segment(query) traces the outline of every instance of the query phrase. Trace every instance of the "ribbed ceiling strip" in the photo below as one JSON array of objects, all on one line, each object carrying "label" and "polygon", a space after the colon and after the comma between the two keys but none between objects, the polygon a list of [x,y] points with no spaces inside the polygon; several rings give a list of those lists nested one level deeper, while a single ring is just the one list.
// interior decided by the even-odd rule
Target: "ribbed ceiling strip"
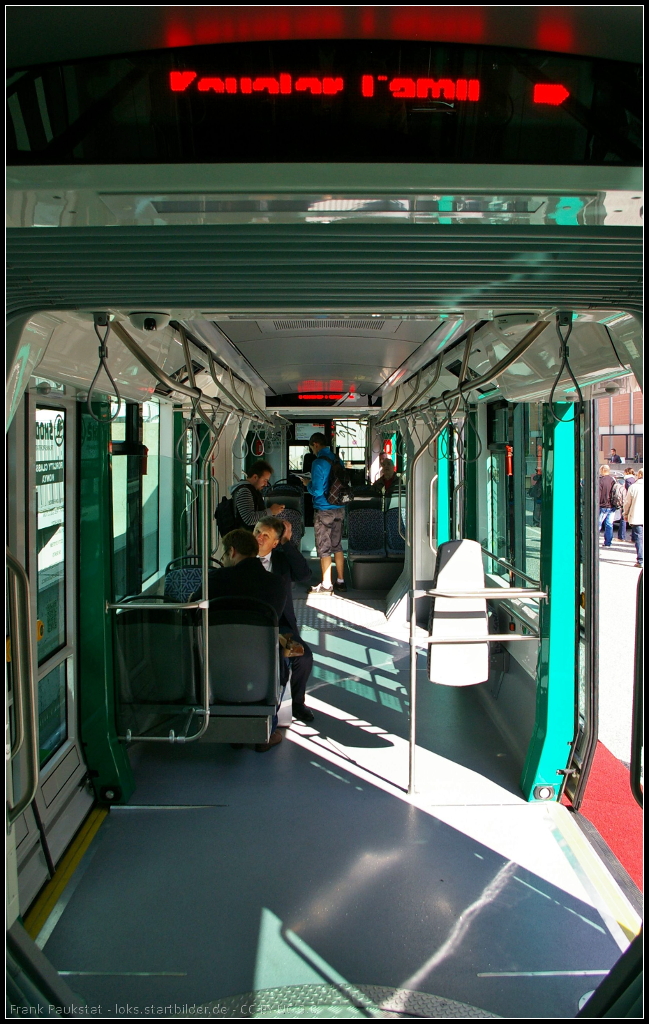
[{"label": "ribbed ceiling strip", "polygon": [[640,229],[630,227],[368,224],[320,225],[194,225],[190,226],[11,229],[7,235],[9,311],[102,306],[141,308],[146,306],[250,309],[349,308],[389,304],[407,312],[409,308],[495,304],[566,305],[640,309],[641,300],[642,255]]}]

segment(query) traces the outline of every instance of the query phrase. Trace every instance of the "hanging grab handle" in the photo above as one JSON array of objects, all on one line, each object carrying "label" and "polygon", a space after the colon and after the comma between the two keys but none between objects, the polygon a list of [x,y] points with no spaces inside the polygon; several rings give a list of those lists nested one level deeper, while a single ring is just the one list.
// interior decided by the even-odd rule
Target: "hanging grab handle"
[{"label": "hanging grab handle", "polygon": [[[108,366],[107,360],[108,352],[106,343],[110,332],[110,321],[108,313],[93,313],[95,332],[100,343],[98,351],[99,363],[87,396],[87,409],[90,416],[97,422],[113,422],[119,415],[122,401],[116,384]],[[102,367],[110,382],[117,401],[117,407],[114,415],[104,418],[96,416],[92,410],[91,401]],[[106,327],[103,339],[99,331],[99,327]]]}]

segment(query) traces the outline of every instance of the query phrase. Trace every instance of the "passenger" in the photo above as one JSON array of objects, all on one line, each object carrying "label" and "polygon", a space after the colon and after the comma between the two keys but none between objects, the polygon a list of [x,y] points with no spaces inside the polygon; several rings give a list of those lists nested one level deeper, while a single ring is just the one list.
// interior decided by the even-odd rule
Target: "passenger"
[{"label": "passenger", "polygon": [[245,481],[237,486],[232,493],[236,523],[238,528],[252,531],[256,522],[264,516],[269,514],[276,515],[286,507],[281,504],[273,504],[267,510],[261,492],[269,483],[273,470],[269,463],[263,460],[259,460],[253,464]]},{"label": "passenger", "polygon": [[624,515],[631,528],[632,539],[636,546],[637,560],[634,567],[643,568],[643,516],[644,508],[643,485],[643,470],[637,470],[637,481],[629,487],[626,497],[624,507]]},{"label": "passenger", "polygon": [[630,468],[625,471],[624,482],[626,492],[636,481],[636,471]]},{"label": "passenger", "polygon": [[623,510],[627,489],[624,475],[616,474],[615,478],[616,484],[612,497],[616,508],[616,512],[620,511],[620,518],[618,522],[618,541],[626,541],[626,522],[623,514]]},{"label": "passenger", "polygon": [[602,465],[600,469],[599,486],[599,531],[604,523],[604,548],[610,548],[612,544],[613,530],[613,518],[615,511],[612,494],[616,481],[610,474],[610,469],[608,465]]},{"label": "passenger", "polygon": [[259,557],[265,569],[280,576],[284,580],[286,587],[286,601],[280,624],[280,632],[291,637],[304,648],[304,654],[293,661],[291,680],[292,711],[293,717],[307,723],[314,721],[314,714],[305,704],[306,687],[313,665],[313,655],[307,644],[301,639],[293,605],[291,583],[296,582],[305,583],[311,576],[311,570],[307,561],[295,545],[289,542],[292,532],[292,523],[273,517],[264,517],[257,522],[254,531],[259,547]]},{"label": "passenger", "polygon": [[621,457],[617,453],[615,448],[611,448],[611,452],[608,460],[610,463],[614,463],[618,464],[622,462]]},{"label": "passenger", "polygon": [[[329,488],[333,463],[338,460],[328,445],[324,434],[317,432],[310,437],[309,444],[315,456],[311,469],[311,478],[307,488],[313,499],[315,544],[317,553],[320,558],[322,577],[322,582],[311,589],[312,593],[331,594],[334,589],[340,593],[347,590],[344,578],[344,555],[341,542],[344,517],[344,507],[329,503],[326,496]],[[331,581],[332,555],[335,561],[337,578],[333,587]]]},{"label": "passenger", "polygon": [[[210,570],[208,574],[208,600],[216,598],[253,597],[268,604],[275,610],[279,622],[283,616],[287,593],[287,587],[281,576],[267,573],[258,558],[259,548],[257,540],[250,531],[242,529],[235,529],[222,538],[223,553],[222,558],[224,568]],[[265,752],[282,741],[283,736],[277,727],[277,712],[273,717],[271,734],[267,744],[257,744],[255,749],[259,752]],[[202,592],[198,590],[191,600],[201,600]]]},{"label": "passenger", "polygon": [[388,506],[393,489],[400,483],[400,478],[395,469],[394,462],[388,458],[384,458],[381,463],[382,470],[381,474],[372,486],[377,491],[384,494],[385,498],[385,506]]}]

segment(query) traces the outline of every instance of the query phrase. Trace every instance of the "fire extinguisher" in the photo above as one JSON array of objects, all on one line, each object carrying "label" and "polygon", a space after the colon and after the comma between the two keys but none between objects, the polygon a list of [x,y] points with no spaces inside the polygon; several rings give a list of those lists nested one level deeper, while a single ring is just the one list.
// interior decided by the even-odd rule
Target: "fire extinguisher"
[{"label": "fire extinguisher", "polygon": [[506,445],[506,456],[505,460],[506,466],[506,476],[513,476],[513,447],[510,445]]}]

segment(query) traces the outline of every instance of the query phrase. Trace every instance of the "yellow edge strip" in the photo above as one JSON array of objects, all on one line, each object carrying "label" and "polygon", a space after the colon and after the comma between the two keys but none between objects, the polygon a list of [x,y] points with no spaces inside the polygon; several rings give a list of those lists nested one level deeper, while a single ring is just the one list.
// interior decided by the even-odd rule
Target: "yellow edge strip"
[{"label": "yellow edge strip", "polygon": [[618,923],[627,937],[631,942],[639,933],[642,926],[642,920],[637,914],[592,846],[583,832],[570,817],[570,811],[558,804],[546,805],[556,825],[568,843],[581,867],[600,896],[611,915]]},{"label": "yellow edge strip", "polygon": [[26,930],[32,939],[36,939],[73,875],[109,811],[104,808],[98,808],[91,811],[72,843],[61,860],[52,879],[48,883],[25,917],[24,924]]}]

